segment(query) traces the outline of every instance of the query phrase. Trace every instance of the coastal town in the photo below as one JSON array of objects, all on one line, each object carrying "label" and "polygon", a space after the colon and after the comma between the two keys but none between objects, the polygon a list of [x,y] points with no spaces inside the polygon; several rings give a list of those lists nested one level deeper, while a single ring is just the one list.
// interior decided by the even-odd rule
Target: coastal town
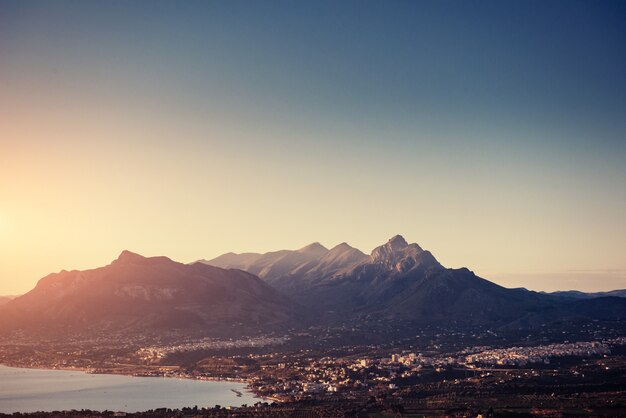
[{"label": "coastal town", "polygon": [[[595,340],[506,347],[478,344],[451,349],[437,331],[433,331],[431,343],[418,349],[409,345],[375,344],[329,347],[325,350],[297,346],[294,335],[262,335],[246,338],[207,338],[171,343],[140,339],[113,346],[105,338],[86,341],[78,339],[45,343],[45,347],[26,341],[20,343],[0,344],[0,363],[20,367],[82,370],[91,373],[109,373],[139,376],[158,376],[207,380],[228,380],[244,382],[257,397],[268,402],[287,403],[296,402],[377,401],[402,400],[445,395],[446,399],[453,393],[490,389],[503,393],[523,382],[535,382],[538,394],[544,391],[541,383],[575,379],[578,384],[585,382],[601,371],[604,377],[613,369],[622,370],[625,362],[626,337],[607,337]],[[332,333],[316,335],[314,339],[330,339]],[[454,333],[455,340],[463,333]],[[483,335],[493,335],[490,330]]]}]

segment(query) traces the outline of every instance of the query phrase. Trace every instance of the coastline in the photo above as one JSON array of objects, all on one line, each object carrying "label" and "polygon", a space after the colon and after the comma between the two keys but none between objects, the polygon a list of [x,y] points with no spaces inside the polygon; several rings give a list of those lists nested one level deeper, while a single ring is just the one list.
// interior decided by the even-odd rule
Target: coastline
[{"label": "coastline", "polygon": [[[281,403],[285,401],[272,397],[263,396],[253,390],[250,379],[236,378],[225,378],[213,376],[168,375],[164,373],[156,375],[152,374],[132,373],[122,371],[118,369],[108,370],[100,368],[65,367],[53,366],[27,366],[16,364],[11,364],[4,362],[0,362],[0,367],[4,366],[8,368],[31,370],[62,371],[72,371],[86,374],[101,375],[107,375],[133,377],[156,378],[179,379],[214,382],[228,382],[244,384],[245,386],[244,390],[256,398],[261,402],[269,402],[269,401]],[[232,390],[240,397],[244,393]]]}]

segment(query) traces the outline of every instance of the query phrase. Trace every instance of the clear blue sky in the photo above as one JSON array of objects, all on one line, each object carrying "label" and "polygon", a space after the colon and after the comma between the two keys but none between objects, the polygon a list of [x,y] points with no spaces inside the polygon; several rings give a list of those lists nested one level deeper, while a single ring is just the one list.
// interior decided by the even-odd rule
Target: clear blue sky
[{"label": "clear blue sky", "polygon": [[330,246],[345,240],[367,252],[397,232],[431,250],[446,266],[468,266],[484,277],[514,288],[601,290],[626,286],[626,2],[617,1],[396,1],[286,2],[0,1],[0,192],[0,294],[26,292],[43,274],[63,268],[87,268],[106,263],[124,248],[150,255],[165,254],[182,261],[215,256],[226,251],[261,251],[299,247],[316,240]]}]

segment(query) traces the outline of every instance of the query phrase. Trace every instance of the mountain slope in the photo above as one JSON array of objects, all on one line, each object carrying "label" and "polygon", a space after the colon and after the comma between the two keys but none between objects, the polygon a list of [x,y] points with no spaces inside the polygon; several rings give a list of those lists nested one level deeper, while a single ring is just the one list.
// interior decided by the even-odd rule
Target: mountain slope
[{"label": "mountain slope", "polygon": [[368,259],[342,273],[329,277],[323,277],[289,294],[302,303],[313,301],[317,310],[324,313],[335,312],[344,316],[348,314],[367,315],[380,318],[399,319],[423,322],[506,322],[514,319],[522,312],[550,305],[549,300],[533,292],[516,289],[507,289],[479,277],[467,269],[448,269],[442,266],[429,251],[425,251],[418,244],[409,244],[400,236],[395,236],[386,243],[374,249]]},{"label": "mountain slope", "polygon": [[0,306],[7,304],[9,302],[15,298],[15,296],[0,296]]},{"label": "mountain slope", "polygon": [[[259,272],[259,276],[305,307],[318,318],[333,319],[358,318],[403,320],[428,323],[507,324],[516,321],[521,317],[532,317],[532,324],[555,318],[555,312],[568,317],[575,314],[563,298],[520,289],[507,289],[477,276],[467,268],[449,269],[441,265],[429,251],[423,250],[417,243],[410,244],[398,234],[384,244],[374,249],[369,257],[346,244],[341,244],[318,258],[305,262],[294,262],[293,251],[281,251],[262,255],[258,254],[227,255],[205,262],[210,264],[218,260],[221,266],[247,269],[252,272]],[[612,314],[626,316],[620,309],[619,302],[609,300],[611,307],[601,310],[594,305],[582,310],[590,316]],[[270,264],[280,262],[281,269],[267,268]]]},{"label": "mountain slope", "polygon": [[312,280],[317,278],[330,276],[359,264],[368,258],[365,254],[345,243],[340,244],[330,250],[318,243],[314,243],[298,250],[284,250],[262,254],[254,253],[246,253],[240,254],[228,253],[211,260],[200,260],[201,263],[223,268],[243,270],[258,276],[279,289],[284,289],[294,286],[298,287],[300,283]]},{"label": "mountain slope", "polygon": [[234,326],[253,329],[287,325],[293,323],[295,308],[289,300],[255,276],[239,270],[226,270],[202,264],[187,265],[175,262],[165,257],[146,258],[125,250],[117,259],[107,266],[91,270],[79,271],[64,271],[44,277],[33,290],[0,308],[0,326],[6,328],[42,329],[51,327],[67,330],[107,329],[132,331],[185,329],[206,334],[225,332]]}]

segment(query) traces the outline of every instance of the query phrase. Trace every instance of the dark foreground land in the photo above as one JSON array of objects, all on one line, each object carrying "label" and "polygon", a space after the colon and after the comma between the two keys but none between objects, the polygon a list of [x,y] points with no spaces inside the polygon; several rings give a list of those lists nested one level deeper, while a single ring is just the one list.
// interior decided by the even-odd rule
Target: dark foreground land
[{"label": "dark foreground land", "polygon": [[350,324],[335,328],[320,328],[282,335],[259,335],[245,339],[189,339],[184,342],[177,336],[167,339],[124,338],[74,339],[48,341],[13,338],[11,342],[0,343],[0,363],[20,367],[64,368],[84,370],[93,373],[114,373],[147,376],[166,376],[196,379],[234,379],[247,382],[252,392],[268,401],[237,408],[216,407],[203,409],[192,406],[181,410],[160,409],[138,413],[79,411],[15,414],[11,416],[42,417],[388,417],[448,416],[453,417],[498,416],[626,416],[626,332],[623,322],[579,322],[574,325],[566,323],[537,330],[508,332],[490,329],[423,329],[408,337],[406,331],[388,326],[361,329]]},{"label": "dark foreground land", "polygon": [[[308,389],[295,391],[282,402],[260,402],[254,405],[228,408],[224,407],[205,408],[191,407],[180,410],[160,409],[136,413],[83,411],[50,412],[4,415],[0,417],[173,417],[343,417],[495,417],[551,417],[586,416],[609,417],[626,416],[626,349],[614,346],[611,353],[602,355],[553,357],[550,364],[516,365],[481,365],[471,368],[452,365],[445,367],[422,367],[419,373],[405,373],[410,369],[404,365],[373,361],[365,370],[370,374],[375,369],[378,376],[395,376],[390,379],[371,379],[359,387],[351,388],[342,387],[337,393]],[[262,384],[276,388],[287,380],[268,372]],[[364,370],[357,369],[350,379],[355,380]],[[319,370],[331,370],[337,366],[333,364],[326,368],[318,365]],[[309,372],[316,373],[312,367]]]},{"label": "dark foreground land", "polygon": [[312,400],[286,403],[259,403],[253,406],[246,406],[238,408],[225,408],[217,406],[213,408],[185,408],[181,410],[161,409],[129,414],[109,411],[100,412],[88,410],[4,415],[0,413],[0,417],[64,417],[68,418],[99,417],[134,417],[138,418],[159,417],[213,417],[217,418],[246,417],[282,417],[307,418],[312,417],[369,417],[373,418],[394,417],[566,417],[586,416],[611,417],[626,416],[626,397],[623,392],[597,392],[579,397],[575,396],[562,397],[521,395],[473,397],[468,394],[441,394],[422,398],[406,399],[369,400],[364,402],[343,400],[327,401]]}]

